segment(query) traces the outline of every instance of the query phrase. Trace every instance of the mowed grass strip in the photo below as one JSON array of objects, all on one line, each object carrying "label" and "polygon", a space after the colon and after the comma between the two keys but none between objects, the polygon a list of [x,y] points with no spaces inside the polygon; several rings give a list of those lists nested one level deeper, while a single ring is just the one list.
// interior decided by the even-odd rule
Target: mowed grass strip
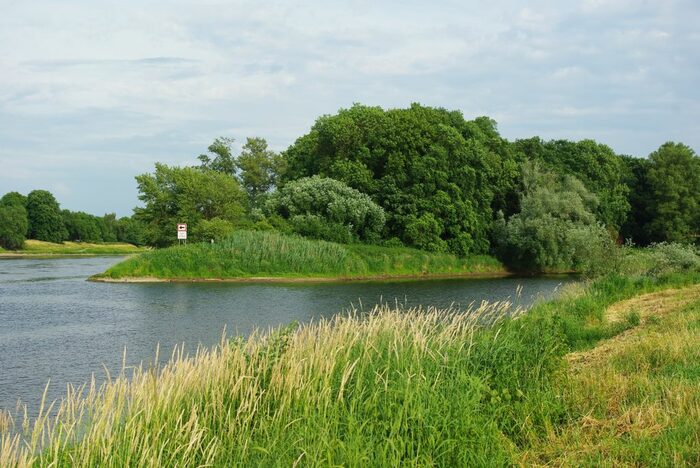
[{"label": "mowed grass strip", "polygon": [[111,278],[130,278],[149,277],[167,279],[223,279],[256,277],[323,278],[339,278],[441,274],[489,273],[504,273],[505,269],[500,262],[489,256],[476,256],[468,258],[461,258],[445,253],[433,253],[407,248],[397,248],[363,245],[344,245],[269,232],[253,231],[237,231],[227,239],[213,244],[203,243],[178,246],[148,252],[120,263],[99,276]]},{"label": "mowed grass strip", "polygon": [[700,341],[700,286],[644,295],[615,305],[606,314],[611,322],[626,321],[633,326],[623,333],[589,350],[572,353],[566,357],[570,363],[569,378],[562,392],[572,413],[570,422],[526,452],[521,460],[523,465],[586,466],[700,466]]}]

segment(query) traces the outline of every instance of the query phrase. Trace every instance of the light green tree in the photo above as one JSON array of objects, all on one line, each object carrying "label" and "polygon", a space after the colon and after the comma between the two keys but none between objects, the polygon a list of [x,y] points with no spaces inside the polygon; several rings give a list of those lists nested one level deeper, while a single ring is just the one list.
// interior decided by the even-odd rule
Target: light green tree
[{"label": "light green tree", "polygon": [[245,145],[243,145],[241,153],[235,160],[235,165],[239,170],[239,178],[242,185],[248,193],[251,201],[254,204],[258,201],[261,195],[270,191],[277,183],[280,174],[284,168],[284,159],[277,153],[269,149],[266,140],[262,138],[247,138]]},{"label": "light green tree", "polygon": [[517,268],[532,270],[590,270],[602,268],[607,262],[605,257],[611,257],[614,245],[606,229],[598,222],[594,213],[598,205],[598,199],[588,191],[580,181],[572,176],[561,176],[542,171],[536,163],[526,163],[523,167],[523,180],[524,190],[521,202],[521,211],[506,220],[502,215],[495,223],[494,232],[499,256],[508,264]]},{"label": "light green tree", "polygon": [[135,218],[144,224],[144,235],[148,244],[159,246],[170,245],[176,241],[175,233],[176,223],[187,223],[190,230],[195,231],[199,222],[218,218],[234,224],[239,223],[245,218],[247,196],[235,178],[221,172],[193,167],[173,167],[157,163],[153,174],[143,174],[136,177],[139,193],[139,198],[146,206],[135,209]]}]

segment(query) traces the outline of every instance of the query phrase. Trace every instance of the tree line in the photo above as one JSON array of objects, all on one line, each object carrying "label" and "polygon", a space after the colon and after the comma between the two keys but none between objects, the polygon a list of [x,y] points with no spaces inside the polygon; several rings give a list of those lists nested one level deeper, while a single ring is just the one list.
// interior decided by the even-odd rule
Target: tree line
[{"label": "tree line", "polygon": [[140,242],[162,247],[174,243],[174,224],[187,221],[193,241],[223,238],[235,229],[270,229],[339,242],[368,242],[464,254],[495,253],[512,264],[530,268],[577,268],[596,252],[602,255],[612,245],[628,240],[639,245],[662,242],[696,242],[700,231],[700,160],[691,148],[680,143],[667,142],[645,159],[616,154],[610,147],[591,140],[578,141],[530,139],[509,141],[501,137],[494,121],[484,116],[468,121],[460,112],[414,104],[402,110],[358,105],[318,119],[309,131],[281,153],[272,152],[263,138],[247,138],[239,153],[234,155],[232,138],[217,138],[192,166],[175,167],[157,163],[154,172],[136,176],[141,204],[125,222],[138,226]]},{"label": "tree line", "polygon": [[130,217],[117,218],[114,213],[97,216],[86,213],[60,209],[59,203],[51,192],[44,190],[35,190],[25,196],[17,192],[6,193],[0,200],[0,247],[13,250],[21,249],[26,238],[56,243],[71,241],[100,243],[105,242],[125,242],[137,245],[144,245],[143,228],[139,222]]}]

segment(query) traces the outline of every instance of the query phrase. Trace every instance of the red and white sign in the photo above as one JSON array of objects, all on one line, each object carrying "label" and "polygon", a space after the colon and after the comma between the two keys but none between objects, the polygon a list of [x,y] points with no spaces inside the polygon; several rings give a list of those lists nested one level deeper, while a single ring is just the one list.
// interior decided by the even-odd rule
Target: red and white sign
[{"label": "red and white sign", "polygon": [[178,223],[180,224],[177,224],[177,236],[178,240],[186,240],[187,238],[187,224],[182,223]]}]

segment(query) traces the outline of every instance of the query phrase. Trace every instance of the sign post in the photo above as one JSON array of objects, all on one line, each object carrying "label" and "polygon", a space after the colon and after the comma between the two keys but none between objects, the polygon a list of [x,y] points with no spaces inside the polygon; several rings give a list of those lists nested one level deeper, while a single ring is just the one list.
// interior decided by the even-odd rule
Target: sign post
[{"label": "sign post", "polygon": [[184,241],[185,245],[186,244],[187,236],[187,224],[183,223],[179,223],[178,225],[177,223],[177,235],[178,243],[180,244]]}]

